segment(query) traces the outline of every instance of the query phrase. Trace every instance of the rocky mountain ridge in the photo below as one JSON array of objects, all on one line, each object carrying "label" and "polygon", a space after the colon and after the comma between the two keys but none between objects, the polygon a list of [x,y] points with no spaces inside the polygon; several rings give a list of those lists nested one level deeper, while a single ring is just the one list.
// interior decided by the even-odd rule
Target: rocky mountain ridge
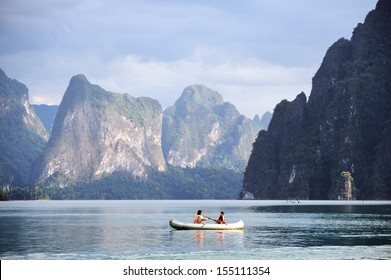
[{"label": "rocky mountain ridge", "polygon": [[[54,186],[68,186],[84,182],[91,182],[104,179],[113,174],[125,174],[131,179],[148,180],[150,170],[161,172],[167,171],[167,165],[182,168],[193,168],[230,169],[234,172],[244,169],[259,127],[239,113],[233,105],[224,101],[220,94],[204,86],[196,85],[187,87],[175,104],[164,111],[158,101],[146,97],[136,98],[129,95],[110,92],[90,83],[84,75],[75,75],[71,80],[59,107],[52,126],[50,120],[54,116],[53,112],[42,111],[43,116],[48,116],[47,129],[51,132],[50,139],[34,111],[34,106],[29,106],[27,94],[22,102],[40,125],[38,129],[44,136],[43,143],[34,147],[38,150],[29,161],[24,183],[30,183]],[[15,93],[9,91],[4,103]],[[17,84],[27,93],[27,88],[22,84]],[[3,143],[10,142],[5,135]],[[35,106],[38,110],[43,106]]]},{"label": "rocky mountain ridge", "polygon": [[162,108],[158,102],[149,98],[134,98],[126,94],[118,94],[106,91],[100,87],[89,83],[84,75],[77,75],[72,78],[62,100],[55,120],[50,139],[37,163],[34,167],[33,176],[33,182],[42,182],[50,178],[58,183],[66,184],[94,180],[117,171],[129,172],[133,176],[143,177],[147,166],[163,171],[166,167],[161,148],[161,141],[160,134],[161,128]]},{"label": "rocky mountain ridge", "polygon": [[249,157],[252,145],[260,128],[252,121],[240,114],[232,104],[225,102],[220,94],[202,85],[194,85],[185,88],[181,96],[174,105],[166,109],[163,114],[163,152],[167,162],[172,165],[184,168],[188,167],[193,168],[197,166],[219,168],[226,167],[238,170],[243,170]]},{"label": "rocky mountain ridge", "polygon": [[341,39],[334,43],[328,50],[319,69],[313,79],[312,90],[307,102],[304,94],[300,94],[293,102],[284,101],[277,105],[267,132],[261,130],[254,145],[244,176],[242,198],[269,199],[285,199],[289,198],[310,199],[336,199],[345,197],[342,174],[349,171],[353,179],[353,197],[361,199],[391,199],[391,165],[389,161],[390,156],[391,90],[391,18],[391,1],[379,0],[375,9],[368,14],[363,24],[359,24],[354,30],[351,40]]}]

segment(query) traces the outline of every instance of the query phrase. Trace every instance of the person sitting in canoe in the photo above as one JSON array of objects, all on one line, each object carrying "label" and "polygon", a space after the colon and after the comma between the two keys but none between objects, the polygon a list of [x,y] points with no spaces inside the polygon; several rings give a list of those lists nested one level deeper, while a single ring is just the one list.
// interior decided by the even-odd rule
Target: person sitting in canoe
[{"label": "person sitting in canoe", "polygon": [[222,210],[219,216],[215,222],[218,224],[228,224],[228,222],[226,222],[224,216],[225,214]]},{"label": "person sitting in canoe", "polygon": [[205,222],[207,219],[211,219],[208,217],[203,215],[202,210],[198,210],[197,213],[194,218],[194,223],[197,224],[205,224]]}]

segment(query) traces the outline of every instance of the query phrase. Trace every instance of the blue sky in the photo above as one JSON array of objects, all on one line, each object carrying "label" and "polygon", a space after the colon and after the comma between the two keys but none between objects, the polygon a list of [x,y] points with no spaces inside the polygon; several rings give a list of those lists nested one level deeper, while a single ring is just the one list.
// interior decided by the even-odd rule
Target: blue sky
[{"label": "blue sky", "polygon": [[0,66],[10,78],[16,79],[28,86],[31,104],[59,104],[71,77],[80,73],[85,74],[89,81],[111,91],[130,94],[135,97],[146,96],[157,99],[164,108],[173,104],[187,85],[202,84],[219,92],[225,100],[234,104],[241,113],[251,118],[256,114],[262,115],[266,111],[271,111],[283,99],[292,100],[303,90],[309,97],[312,78],[319,67],[327,49],[342,36],[350,40],[353,30],[376,5],[377,0],[282,0],[278,1],[264,0],[190,0],[186,1],[172,0],[112,0],[0,0]]}]

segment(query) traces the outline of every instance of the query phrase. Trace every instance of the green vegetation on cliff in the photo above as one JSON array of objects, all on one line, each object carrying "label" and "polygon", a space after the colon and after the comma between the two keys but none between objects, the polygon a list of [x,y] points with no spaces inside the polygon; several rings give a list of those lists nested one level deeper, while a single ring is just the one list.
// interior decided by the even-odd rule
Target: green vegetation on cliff
[{"label": "green vegetation on cliff", "polygon": [[90,182],[81,182],[76,184],[61,188],[56,185],[50,185],[50,181],[45,185],[40,186],[10,187],[0,189],[0,200],[18,200],[41,199],[120,199],[236,199],[241,189],[242,173],[238,173],[231,170],[217,169],[189,168],[181,168],[171,167],[165,172],[158,172],[150,169],[148,180],[142,180],[135,178],[124,172],[117,172],[94,181]]},{"label": "green vegetation on cliff", "polygon": [[0,68],[0,186],[11,185],[22,185],[28,183],[31,175],[31,166],[43,149],[48,137],[46,131],[41,122],[30,105],[28,99],[28,90],[25,85],[15,80],[8,78]]},{"label": "green vegetation on cliff", "polygon": [[340,176],[341,172],[349,172],[354,179],[354,187],[351,198],[368,199],[391,199],[390,127],[391,115],[391,1],[379,0],[375,10],[368,14],[364,24],[359,24],[353,33],[351,40],[341,39],[331,46],[327,52],[319,69],[313,79],[312,90],[308,102],[299,102],[300,95],[292,102],[283,101],[277,106],[267,132],[259,134],[245,172],[242,197],[251,192],[258,199],[285,199],[290,197],[304,199],[336,199],[343,196],[344,186]]}]

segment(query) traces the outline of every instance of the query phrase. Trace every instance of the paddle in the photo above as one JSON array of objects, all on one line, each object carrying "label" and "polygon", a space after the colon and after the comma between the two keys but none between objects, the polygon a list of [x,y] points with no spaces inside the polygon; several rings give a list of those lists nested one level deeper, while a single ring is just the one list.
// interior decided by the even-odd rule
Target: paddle
[{"label": "paddle", "polygon": [[[204,215],[205,218],[212,220],[217,223],[220,224],[218,221],[219,220],[216,220]],[[225,225],[229,224],[229,222],[225,222],[224,220],[223,224],[227,224]]]},{"label": "paddle", "polygon": [[[217,224],[217,220],[216,220],[204,215],[205,218],[208,219],[215,221]],[[205,223],[200,227],[204,227],[206,223]]]},{"label": "paddle", "polygon": [[[220,224],[218,220],[216,220],[204,215],[205,218],[210,219],[214,221],[219,224]],[[229,224],[229,222],[225,222],[224,220],[223,224]]]},{"label": "paddle", "polygon": [[204,215],[205,218],[212,220],[216,222],[218,222],[218,221],[209,217]]}]

